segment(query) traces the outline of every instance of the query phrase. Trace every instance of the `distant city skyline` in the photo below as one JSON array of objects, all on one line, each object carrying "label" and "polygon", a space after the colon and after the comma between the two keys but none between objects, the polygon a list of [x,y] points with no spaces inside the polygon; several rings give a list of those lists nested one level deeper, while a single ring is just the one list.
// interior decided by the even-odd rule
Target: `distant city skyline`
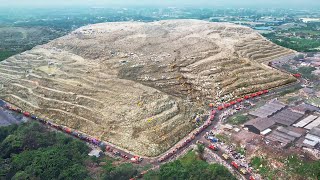
[{"label": "distant city skyline", "polygon": [[320,7],[320,0],[243,0],[239,1],[235,0],[66,0],[56,0],[52,1],[40,0],[0,0],[0,7],[49,7],[78,6],[97,6],[110,7],[119,6],[123,7],[136,6],[182,6],[205,7],[259,7],[261,8],[266,7],[283,8],[302,7],[300,8],[309,7]]}]

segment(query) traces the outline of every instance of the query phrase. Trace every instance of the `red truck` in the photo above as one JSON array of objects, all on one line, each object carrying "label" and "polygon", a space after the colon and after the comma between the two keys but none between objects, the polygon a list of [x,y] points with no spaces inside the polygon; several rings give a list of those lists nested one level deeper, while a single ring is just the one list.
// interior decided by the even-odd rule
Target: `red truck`
[{"label": "red truck", "polygon": [[234,161],[232,161],[231,164],[234,168],[238,169],[239,168],[238,164]]},{"label": "red truck", "polygon": [[216,151],[218,151],[218,148],[212,144],[210,144],[209,147],[209,149]]}]

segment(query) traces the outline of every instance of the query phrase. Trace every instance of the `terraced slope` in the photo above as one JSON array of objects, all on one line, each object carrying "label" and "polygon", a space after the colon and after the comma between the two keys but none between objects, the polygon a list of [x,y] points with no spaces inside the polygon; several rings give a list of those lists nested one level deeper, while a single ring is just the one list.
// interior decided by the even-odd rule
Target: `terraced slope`
[{"label": "terraced slope", "polygon": [[0,89],[0,97],[22,108],[51,119],[58,123],[74,128],[95,136],[142,155],[155,156],[169,148],[180,139],[192,130],[194,126],[192,122],[197,112],[202,111],[205,104],[210,101],[218,102],[231,98],[262,89],[279,86],[294,81],[292,77],[262,65],[273,58],[293,53],[293,51],[274,45],[249,28],[225,23],[214,23],[192,20],[176,20],[148,23],[131,22],[121,23],[109,23],[92,25],[80,28],[68,35],[1,62],[0,67],[0,82],[4,85]]}]

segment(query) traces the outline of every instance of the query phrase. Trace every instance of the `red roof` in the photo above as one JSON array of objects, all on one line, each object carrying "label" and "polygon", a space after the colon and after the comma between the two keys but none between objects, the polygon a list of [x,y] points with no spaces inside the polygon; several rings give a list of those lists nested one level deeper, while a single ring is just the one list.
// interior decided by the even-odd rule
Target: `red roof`
[{"label": "red roof", "polygon": [[236,100],[238,101],[236,102],[240,102],[244,99],[240,98]]},{"label": "red roof", "polygon": [[233,105],[237,103],[236,101],[231,101],[230,104]]},{"label": "red roof", "polygon": [[227,108],[231,105],[228,103],[227,103],[223,105],[225,106],[223,107]]},{"label": "red roof", "polygon": [[245,95],[244,98],[245,99],[249,99],[251,97],[249,95]]},{"label": "red roof", "polygon": [[270,91],[267,90],[263,90],[263,93],[268,93]]}]

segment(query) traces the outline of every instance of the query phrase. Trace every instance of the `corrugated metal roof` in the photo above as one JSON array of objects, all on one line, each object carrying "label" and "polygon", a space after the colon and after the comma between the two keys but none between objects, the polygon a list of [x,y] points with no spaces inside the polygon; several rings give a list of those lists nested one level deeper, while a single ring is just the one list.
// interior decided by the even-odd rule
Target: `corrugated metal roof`
[{"label": "corrugated metal roof", "polygon": [[318,118],[306,126],[304,128],[309,130],[319,125],[320,125],[320,117],[318,117]]},{"label": "corrugated metal roof", "polygon": [[251,125],[258,129],[258,130],[262,131],[266,129],[271,127],[271,126],[275,124],[275,123],[272,119],[268,118],[255,118],[257,119],[253,119],[249,121],[244,124],[245,126],[247,125]]},{"label": "corrugated metal roof", "polygon": [[278,131],[286,134],[293,137],[297,138],[302,136],[303,135],[296,132],[291,131],[283,127],[281,127],[277,129]]},{"label": "corrugated metal roof", "polygon": [[262,106],[254,111],[253,111],[248,114],[262,118],[268,117],[269,116],[284,108],[285,106],[286,105],[279,103],[281,102],[273,101],[275,102],[270,102]]},{"label": "corrugated metal roof", "polygon": [[304,137],[307,139],[313,141],[320,142],[320,137],[309,134],[308,134]]},{"label": "corrugated metal roof", "polygon": [[309,146],[312,146],[313,147],[317,145],[317,142],[308,140],[309,139],[306,139],[302,142],[305,144]]},{"label": "corrugated metal roof", "polygon": [[304,127],[305,126],[317,118],[318,116],[311,115],[303,119],[297,123],[292,126],[299,127]]},{"label": "corrugated metal roof", "polygon": [[313,127],[309,133],[310,134],[320,137],[320,127],[314,127],[314,129]]},{"label": "corrugated metal roof", "polygon": [[281,111],[276,114],[273,116],[271,117],[275,120],[274,121],[280,124],[286,125],[287,126],[291,125],[301,118],[304,115],[296,112],[292,112],[294,111],[287,109],[282,111]]}]

